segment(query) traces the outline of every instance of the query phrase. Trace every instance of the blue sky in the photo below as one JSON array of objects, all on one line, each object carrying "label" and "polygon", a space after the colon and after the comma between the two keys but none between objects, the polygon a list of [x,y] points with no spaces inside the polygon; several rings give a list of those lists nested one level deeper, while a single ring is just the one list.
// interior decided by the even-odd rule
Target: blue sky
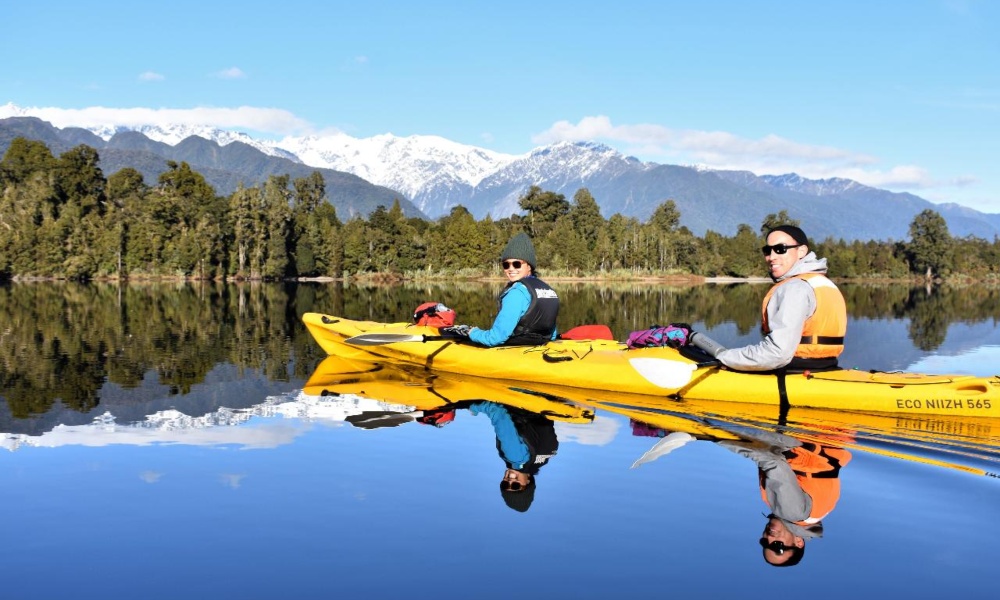
[{"label": "blue sky", "polygon": [[433,135],[514,155],[557,140],[596,140],[648,161],[750,170],[759,174],[795,172],[811,178],[842,176],[880,187],[1000,214],[1000,3],[988,0],[780,1],[520,2],[364,2],[229,2],[176,0],[168,3],[98,0],[83,2],[37,0],[6,3],[0,45],[0,102],[33,109],[56,125],[136,121],[184,121],[240,130],[270,138],[338,130],[356,137]]}]

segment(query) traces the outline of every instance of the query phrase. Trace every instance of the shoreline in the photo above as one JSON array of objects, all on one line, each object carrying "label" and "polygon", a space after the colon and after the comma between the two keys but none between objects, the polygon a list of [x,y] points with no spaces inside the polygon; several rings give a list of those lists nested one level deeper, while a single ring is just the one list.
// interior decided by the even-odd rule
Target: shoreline
[{"label": "shoreline", "polygon": [[[0,286],[4,283],[128,283],[145,284],[161,282],[168,283],[184,282],[247,283],[309,282],[316,283],[353,282],[386,285],[429,282],[502,282],[506,279],[501,275],[480,275],[470,276],[442,275],[414,277],[396,274],[371,274],[341,276],[294,277],[277,280],[241,278],[206,278],[182,276],[160,276],[100,277],[81,281],[58,277],[14,276],[0,282]],[[546,281],[567,283],[622,284],[659,284],[679,286],[692,286],[706,284],[770,284],[774,281],[767,276],[747,277],[710,277],[680,274],[623,276],[603,275],[577,276],[541,275]],[[841,278],[829,276],[836,283],[862,283],[928,285],[927,281],[920,277],[906,278]],[[988,284],[997,282],[989,280],[971,280],[956,278],[951,283],[960,285],[972,283]],[[950,283],[946,280],[935,280],[932,284]]]}]

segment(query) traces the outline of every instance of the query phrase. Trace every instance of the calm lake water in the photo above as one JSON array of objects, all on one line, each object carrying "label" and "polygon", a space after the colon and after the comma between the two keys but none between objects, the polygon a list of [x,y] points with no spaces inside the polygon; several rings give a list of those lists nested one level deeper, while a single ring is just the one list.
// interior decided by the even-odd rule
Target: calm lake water
[{"label": "calm lake water", "polygon": [[[458,310],[461,323],[489,324],[499,283],[378,287],[332,284],[132,285],[17,284],[0,287],[0,443],[0,505],[7,517],[0,529],[4,597],[33,598],[480,598],[763,597],[799,593],[814,597],[994,598],[1000,545],[1000,419],[921,419],[792,409],[786,416],[750,406],[606,402],[587,405],[388,369],[356,373],[325,358],[299,321],[303,312],[317,312],[384,321],[405,321],[420,302],[437,299]],[[957,290],[847,285],[850,342],[841,364],[849,367],[990,375],[1000,372],[1000,289],[975,287]],[[618,338],[654,324],[685,320],[727,346],[756,340],[763,285],[662,286],[561,284],[560,329],[586,323],[608,323]],[[837,459],[839,478],[819,477],[821,485],[840,484],[832,511],[811,529],[799,565],[779,569],[765,562],[760,540],[771,510],[762,497],[757,460],[796,448]],[[494,406],[532,419],[542,409],[559,447],[538,473],[530,505],[521,496],[509,507],[498,489],[505,468],[489,413]],[[433,407],[436,398],[459,403],[452,421],[439,427],[387,413]]]}]

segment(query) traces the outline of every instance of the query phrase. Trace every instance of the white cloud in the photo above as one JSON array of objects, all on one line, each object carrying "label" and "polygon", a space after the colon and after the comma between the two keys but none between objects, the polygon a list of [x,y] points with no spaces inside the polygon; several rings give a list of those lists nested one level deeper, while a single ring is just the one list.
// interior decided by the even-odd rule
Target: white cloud
[{"label": "white cloud", "polygon": [[100,127],[110,124],[130,126],[155,125],[167,126],[180,124],[196,126],[208,126],[224,129],[247,129],[260,132],[284,135],[300,134],[311,130],[310,124],[287,110],[244,106],[233,108],[199,107],[187,109],[176,109],[88,107],[81,109],[66,109],[54,107],[35,107],[22,109],[22,114],[34,116],[50,122],[57,127]]},{"label": "white cloud", "polygon": [[162,473],[153,471],[142,471],[139,476],[141,480],[147,483],[153,484],[159,482],[163,475]]},{"label": "white cloud", "polygon": [[213,73],[215,77],[223,79],[242,79],[247,77],[246,73],[236,66]]},{"label": "white cloud", "polygon": [[147,71],[142,73],[137,77],[141,81],[162,81],[166,79],[165,75],[151,71]]},{"label": "white cloud", "polygon": [[596,416],[592,422],[584,424],[572,423],[557,421],[554,424],[558,439],[563,442],[574,442],[586,445],[604,446],[611,442],[617,435],[620,425],[618,419],[602,416]]},{"label": "white cloud", "polygon": [[811,180],[840,177],[852,179],[866,185],[890,189],[923,189],[945,186],[965,186],[974,182],[974,178],[964,177],[949,181],[937,181],[923,168],[912,165],[899,165],[878,169],[879,158],[834,147],[800,143],[773,134],[757,139],[750,139],[727,132],[717,131],[679,130],[653,124],[615,125],[606,115],[584,117],[576,124],[565,121],[556,122],[548,130],[532,137],[534,143],[545,144],[566,141],[605,141],[626,153],[657,162],[692,164],[720,170],[744,170],[759,174],[775,174],[796,173]]},{"label": "white cloud", "polygon": [[225,486],[234,489],[240,488],[242,481],[246,476],[245,474],[222,474],[220,477],[220,482]]}]

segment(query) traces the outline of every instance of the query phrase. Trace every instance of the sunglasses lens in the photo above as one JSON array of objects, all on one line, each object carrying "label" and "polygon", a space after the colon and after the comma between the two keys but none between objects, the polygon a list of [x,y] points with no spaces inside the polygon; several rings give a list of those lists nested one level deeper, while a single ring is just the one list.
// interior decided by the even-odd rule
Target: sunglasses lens
[{"label": "sunglasses lens", "polygon": [[790,247],[783,244],[779,244],[771,246],[766,245],[761,248],[762,254],[765,256],[767,256],[772,252],[779,255],[783,255],[787,252]]},{"label": "sunglasses lens", "polygon": [[794,546],[787,546],[780,541],[776,540],[772,542],[768,543],[765,538],[761,538],[759,542],[762,547],[770,550],[774,552],[779,556],[783,554],[786,550],[790,550],[794,548]]},{"label": "sunglasses lens", "polygon": [[512,268],[516,269],[520,269],[522,265],[521,261],[516,260],[514,261],[502,261],[502,265],[504,269]]}]

